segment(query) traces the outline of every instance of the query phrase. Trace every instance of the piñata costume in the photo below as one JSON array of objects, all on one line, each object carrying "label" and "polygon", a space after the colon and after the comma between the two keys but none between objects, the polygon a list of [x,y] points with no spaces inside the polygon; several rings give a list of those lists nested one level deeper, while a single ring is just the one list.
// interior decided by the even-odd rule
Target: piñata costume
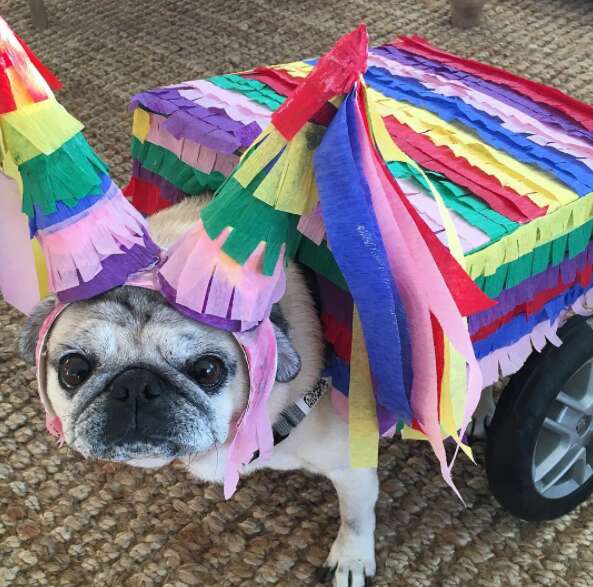
[{"label": "pi\u00f1ata costume", "polygon": [[[316,272],[325,340],[333,347],[326,374],[333,381],[335,406],[348,414],[351,462],[356,466],[376,466],[379,437],[403,426],[404,437],[428,438],[440,462],[443,477],[452,486],[443,440],[450,437],[470,455],[462,440],[483,386],[517,370],[531,352],[551,340],[570,306],[585,313],[593,272],[589,249],[592,225],[593,109],[551,89],[442,52],[417,39],[405,38],[367,53],[367,31],[362,25],[317,62],[301,62],[197,81],[142,93],[134,98],[133,179],[125,190],[139,210],[147,214],[209,189],[217,192],[187,235],[160,256],[141,219],[130,211],[91,150],[66,147],[81,132],[52,131],[35,153],[33,123],[12,142],[2,114],[5,172],[23,180],[22,207],[48,261],[51,289],[65,302],[84,298],[129,281],[158,288],[179,311],[199,321],[233,332],[245,351],[250,371],[250,401],[237,425],[225,473],[225,495],[233,494],[241,467],[258,451],[261,459],[269,456],[274,442],[265,409],[276,371],[276,346],[269,319],[271,308],[283,295],[285,262],[293,258]],[[16,42],[6,27],[2,35],[6,88],[17,96],[11,48]],[[107,234],[96,211],[114,209],[122,217],[135,219]],[[65,168],[86,178],[78,190],[58,179]],[[62,229],[83,240],[77,247],[65,247]],[[13,110],[28,122],[27,105],[15,100]],[[36,162],[27,176],[19,149]],[[58,104],[46,91],[39,103]],[[40,187],[31,193],[25,175]]]}]

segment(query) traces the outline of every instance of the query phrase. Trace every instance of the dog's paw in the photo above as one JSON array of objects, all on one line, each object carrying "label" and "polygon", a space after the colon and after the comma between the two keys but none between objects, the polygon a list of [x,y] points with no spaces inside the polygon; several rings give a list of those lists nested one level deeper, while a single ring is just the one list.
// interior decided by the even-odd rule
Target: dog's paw
[{"label": "dog's paw", "polygon": [[371,585],[371,579],[375,575],[376,567],[373,537],[360,536],[348,531],[340,531],[333,545],[327,560],[320,571],[319,580],[324,583],[331,583],[335,587],[363,587]]}]

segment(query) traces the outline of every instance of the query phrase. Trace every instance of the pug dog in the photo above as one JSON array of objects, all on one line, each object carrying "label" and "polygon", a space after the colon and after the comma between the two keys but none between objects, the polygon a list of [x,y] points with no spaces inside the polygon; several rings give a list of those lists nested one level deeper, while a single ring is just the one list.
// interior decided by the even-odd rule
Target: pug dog
[{"label": "pug dog", "polygon": [[[65,442],[85,457],[124,462],[140,467],[160,467],[178,459],[194,477],[221,484],[234,424],[246,405],[249,388],[248,372],[242,350],[231,334],[184,317],[156,291],[124,285],[87,301],[77,302],[67,307],[54,323],[47,345],[47,395],[62,423]],[[378,482],[376,469],[351,468],[349,459],[347,422],[333,408],[328,394],[324,394],[311,411],[273,451],[270,460],[255,459],[244,468],[244,476],[264,467],[281,470],[304,470],[330,478],[338,493],[341,520],[339,531],[319,578],[338,587],[361,587],[375,574],[374,530]],[[321,329],[312,294],[299,267],[288,264],[286,293],[271,313],[278,346],[277,378],[268,402],[268,412],[271,423],[319,382],[325,361]],[[189,229],[208,197],[187,199],[149,219],[152,238],[166,249]],[[32,364],[40,327],[53,306],[53,299],[43,300],[27,320],[20,337],[21,354]]]}]

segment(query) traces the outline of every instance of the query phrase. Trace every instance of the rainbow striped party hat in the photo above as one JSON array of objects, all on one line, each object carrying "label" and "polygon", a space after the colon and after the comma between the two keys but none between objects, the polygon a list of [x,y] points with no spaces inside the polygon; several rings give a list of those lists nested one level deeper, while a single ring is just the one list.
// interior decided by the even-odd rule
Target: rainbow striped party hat
[{"label": "rainbow striped party hat", "polygon": [[106,166],[89,145],[82,133],[82,125],[57,102],[51,90],[61,87],[58,80],[40,63],[22,40],[0,19],[0,148],[2,196],[0,202],[4,228],[0,237],[0,288],[6,300],[28,313],[38,299],[48,293],[54,293],[61,302],[70,302],[89,298],[124,283],[130,275],[155,264],[161,253],[148,234],[144,219],[126,199],[110,177]]}]

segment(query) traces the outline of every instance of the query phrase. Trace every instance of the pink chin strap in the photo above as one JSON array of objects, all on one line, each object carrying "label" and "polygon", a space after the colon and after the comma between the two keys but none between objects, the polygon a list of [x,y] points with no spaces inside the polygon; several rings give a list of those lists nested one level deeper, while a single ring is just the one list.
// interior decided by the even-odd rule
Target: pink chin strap
[{"label": "pink chin strap", "polygon": [[[277,365],[277,347],[275,333],[268,317],[255,328],[246,332],[233,332],[234,337],[242,348],[248,368],[250,386],[247,406],[235,424],[225,467],[224,480],[224,493],[226,500],[233,495],[237,487],[241,470],[251,459],[255,451],[259,450],[262,460],[270,457],[274,445],[272,428],[267,411],[267,401],[275,381]],[[47,431],[57,439],[60,447],[64,444],[64,434],[62,422],[53,409],[47,391],[47,366],[48,344],[51,331],[57,319],[69,305],[58,302],[42,323],[37,341],[35,354],[37,379],[40,398],[45,410]],[[152,278],[151,272],[144,272],[130,277],[126,285],[159,290],[156,280]]]}]

